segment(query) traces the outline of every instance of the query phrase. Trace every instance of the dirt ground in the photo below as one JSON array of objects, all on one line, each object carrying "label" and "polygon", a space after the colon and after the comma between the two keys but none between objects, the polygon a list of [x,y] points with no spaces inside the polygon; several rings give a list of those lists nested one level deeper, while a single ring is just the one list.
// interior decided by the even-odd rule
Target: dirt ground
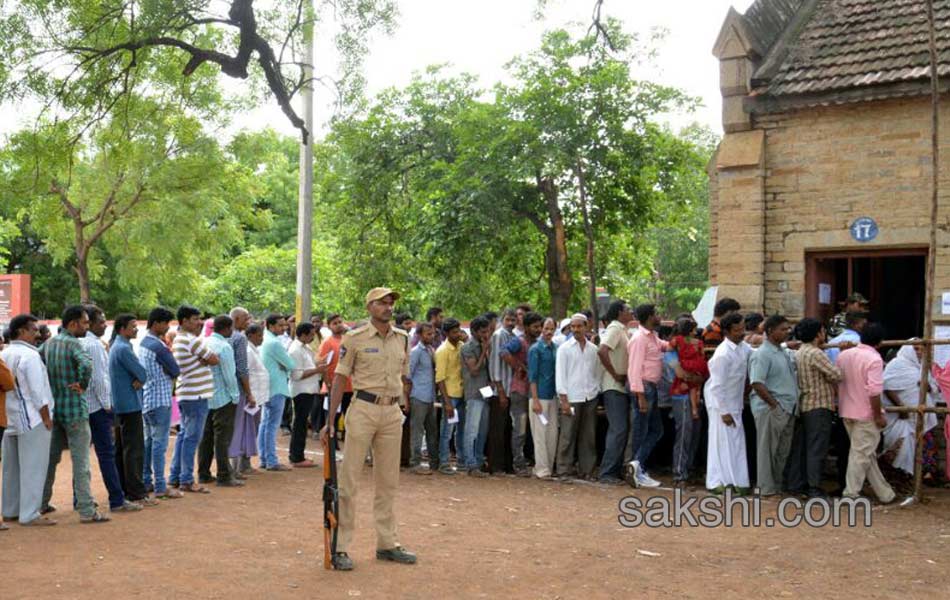
[{"label": "dirt ground", "polygon": [[[244,489],[216,489],[208,496],[190,495],[135,514],[119,514],[107,525],[79,525],[77,514],[63,509],[69,505],[70,463],[64,454],[54,496],[59,526],[29,529],[16,526],[0,534],[0,598],[236,598],[448,598],[575,598],[708,597],[728,593],[752,597],[950,597],[950,491],[930,491],[930,502],[906,509],[886,507],[874,509],[872,527],[844,528],[624,528],[618,524],[618,502],[630,493],[642,498],[670,493],[503,477],[488,478],[403,475],[397,504],[401,542],[420,556],[417,566],[405,566],[375,561],[370,467],[365,468],[358,508],[358,529],[351,553],[357,568],[348,574],[323,570],[321,469],[254,474]],[[106,496],[94,464],[93,484],[96,497],[104,503]],[[776,501],[763,501],[763,515],[775,509]]]}]

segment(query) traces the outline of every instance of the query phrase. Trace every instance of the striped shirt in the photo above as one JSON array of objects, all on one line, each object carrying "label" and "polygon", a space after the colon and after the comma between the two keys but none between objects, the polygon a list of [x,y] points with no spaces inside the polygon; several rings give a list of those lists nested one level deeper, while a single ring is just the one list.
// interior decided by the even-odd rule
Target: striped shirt
[{"label": "striped shirt", "polygon": [[842,374],[840,370],[832,364],[826,353],[813,344],[805,343],[797,352],[796,358],[798,366],[797,374],[801,398],[801,413],[817,409],[824,409],[835,411],[836,407],[837,385],[841,382]]},{"label": "striped shirt", "polygon": [[91,359],[80,344],[79,340],[63,328],[58,334],[43,345],[42,355],[46,364],[49,380],[55,403],[52,418],[58,423],[66,425],[82,420],[88,419],[88,406],[84,394],[68,387],[77,382],[82,389],[88,388],[92,366]]},{"label": "striped shirt", "polygon": [[489,372],[492,381],[498,383],[507,394],[510,390],[513,374],[511,366],[502,359],[503,350],[511,339],[515,337],[513,333],[502,327],[494,332],[490,340],[491,348],[489,362]]},{"label": "striped shirt", "polygon": [[88,413],[92,414],[102,409],[111,410],[112,404],[111,383],[109,374],[108,357],[105,346],[100,338],[89,330],[85,337],[80,339],[81,345],[91,358],[92,364],[92,374],[85,395],[88,405]]},{"label": "striped shirt", "polygon": [[189,401],[203,399],[210,399],[214,393],[214,384],[212,372],[209,366],[202,364],[201,360],[207,358],[212,354],[201,338],[184,331],[179,331],[174,341],[173,348],[173,354],[181,372],[178,379],[177,396],[179,401]]}]

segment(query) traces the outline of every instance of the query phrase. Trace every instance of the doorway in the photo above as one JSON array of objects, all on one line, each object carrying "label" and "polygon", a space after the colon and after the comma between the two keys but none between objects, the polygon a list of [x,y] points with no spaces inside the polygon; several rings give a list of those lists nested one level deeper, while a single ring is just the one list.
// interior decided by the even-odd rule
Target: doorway
[{"label": "doorway", "polygon": [[902,248],[861,251],[806,252],[806,316],[818,318],[826,323],[837,313],[843,309],[846,298],[856,292],[863,294],[870,303],[870,319],[885,326],[887,339],[905,339],[922,335],[924,323],[925,281],[927,248]]}]

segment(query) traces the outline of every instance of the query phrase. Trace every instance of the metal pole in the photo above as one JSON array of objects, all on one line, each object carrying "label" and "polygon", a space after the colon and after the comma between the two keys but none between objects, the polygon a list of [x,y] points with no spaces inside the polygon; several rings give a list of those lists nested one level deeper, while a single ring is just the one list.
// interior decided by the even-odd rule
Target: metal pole
[{"label": "metal pole", "polygon": [[299,173],[296,292],[295,313],[297,323],[309,322],[312,309],[312,234],[313,218],[313,150],[314,130],[313,109],[314,13],[312,0],[307,0],[303,31],[305,39],[305,51],[303,72],[304,84],[302,89],[304,122],[309,134],[306,141],[301,143],[300,150]]}]

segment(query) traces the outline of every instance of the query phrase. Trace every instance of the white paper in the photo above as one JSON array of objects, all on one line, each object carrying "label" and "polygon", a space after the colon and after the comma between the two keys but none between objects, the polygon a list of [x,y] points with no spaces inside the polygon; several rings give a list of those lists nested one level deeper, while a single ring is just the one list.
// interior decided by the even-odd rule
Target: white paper
[{"label": "white paper", "polygon": [[832,285],[824,283],[819,283],[818,290],[818,299],[820,304],[827,305],[831,304]]},{"label": "white paper", "polygon": [[401,424],[404,425],[405,425],[407,418],[407,417],[403,412]]},{"label": "white paper", "polygon": [[[933,345],[933,355],[935,363],[943,369],[950,360],[950,346],[946,345]],[[934,339],[950,339],[950,326],[944,325],[940,325],[934,327]]]},{"label": "white paper", "polygon": [[482,388],[481,387],[479,391],[483,397],[483,398],[487,399],[491,398],[494,394],[492,389],[490,386],[486,386]]},{"label": "white paper", "polygon": [[248,414],[253,416],[254,415],[261,411],[261,406],[258,404],[254,404],[256,405],[252,407],[247,405],[244,407],[244,411]]},{"label": "white paper", "polygon": [[[328,396],[324,398],[323,408],[324,412],[329,410],[329,398]],[[341,413],[342,409],[342,401],[341,403],[338,407],[337,412],[337,414]]]},{"label": "white paper", "polygon": [[696,308],[692,313],[693,318],[696,322],[697,326],[704,329],[713,320],[714,314],[714,309],[718,295],[718,285],[707,288]]},{"label": "white paper", "polygon": [[329,365],[330,363],[331,365],[334,355],[334,351],[331,350],[326,356],[325,359],[325,363]]},{"label": "white paper", "polygon": [[539,421],[540,421],[542,425],[546,426],[550,423],[546,416],[542,413],[538,415]]},{"label": "white paper", "polygon": [[456,408],[453,412],[452,416],[446,419],[446,423],[449,424],[455,424],[459,423],[459,412]]}]

